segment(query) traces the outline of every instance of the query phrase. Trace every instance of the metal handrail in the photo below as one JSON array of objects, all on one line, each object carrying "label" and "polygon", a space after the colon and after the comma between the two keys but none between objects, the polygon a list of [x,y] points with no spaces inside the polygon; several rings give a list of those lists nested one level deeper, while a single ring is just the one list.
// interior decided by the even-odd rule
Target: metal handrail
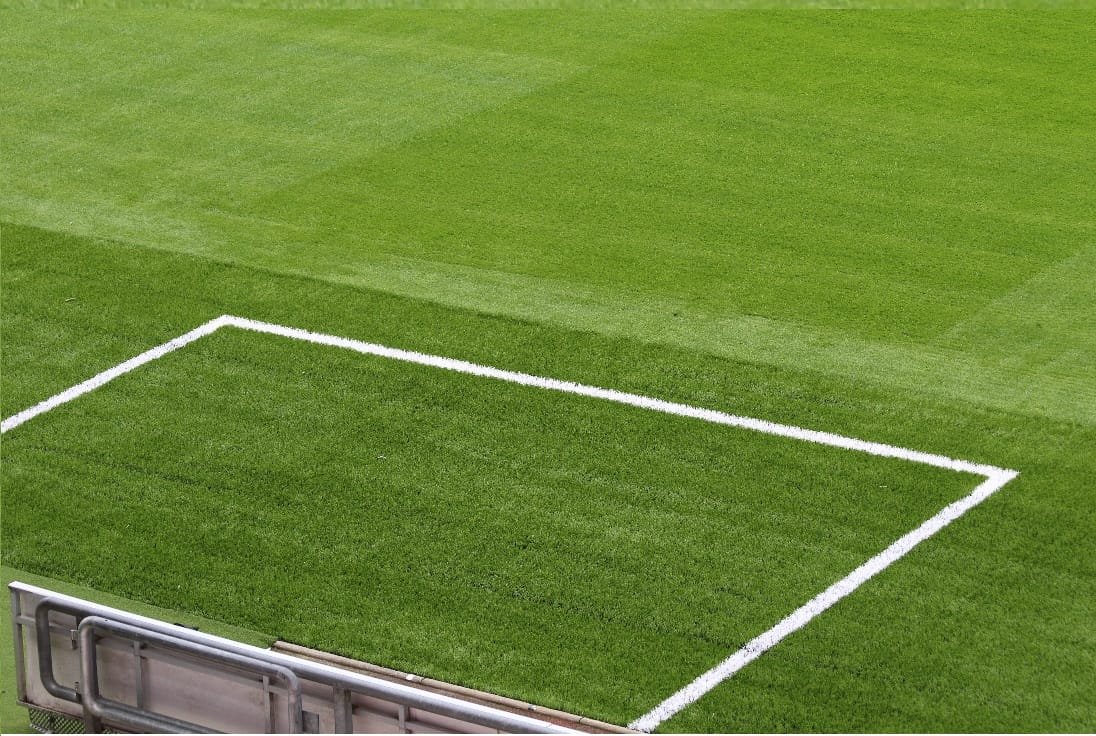
[{"label": "metal handrail", "polygon": [[90,616],[82,620],[79,626],[81,673],[84,682],[83,703],[86,719],[106,720],[121,727],[143,733],[210,733],[209,728],[102,697],[99,688],[96,649],[97,638],[107,635],[178,652],[205,664],[236,671],[268,677],[281,683],[286,692],[286,704],[290,733],[300,733],[302,729],[301,687],[297,676],[288,668],[263,662],[219,649],[151,631],[143,627],[134,626],[98,616]]},{"label": "metal handrail", "polygon": [[[90,615],[83,601],[49,594],[38,602],[34,609],[36,640],[38,655],[39,676],[44,687],[52,695],[60,699],[78,703],[82,701],[81,694],[76,690],[58,683],[53,673],[51,633],[49,616],[52,611],[71,615],[75,618],[78,627],[83,617]],[[12,583],[10,588],[15,589],[16,583]]]}]

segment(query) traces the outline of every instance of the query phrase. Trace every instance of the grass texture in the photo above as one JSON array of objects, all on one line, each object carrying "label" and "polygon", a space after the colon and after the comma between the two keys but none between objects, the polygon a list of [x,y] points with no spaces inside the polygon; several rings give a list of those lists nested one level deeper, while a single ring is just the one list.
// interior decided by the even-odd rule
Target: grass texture
[{"label": "grass texture", "polygon": [[[1096,721],[1096,577],[1091,482],[1096,438],[1094,195],[1093,60],[1086,14],[880,15],[657,13],[4,14],[5,86],[2,258],[2,408],[4,417],[224,312],[1016,468],[1023,474],[1003,491],[664,726],[685,731],[1089,730]],[[236,331],[219,332],[11,432],[2,442],[4,565],[386,664],[623,723],[635,718],[974,484],[965,476]]]}]

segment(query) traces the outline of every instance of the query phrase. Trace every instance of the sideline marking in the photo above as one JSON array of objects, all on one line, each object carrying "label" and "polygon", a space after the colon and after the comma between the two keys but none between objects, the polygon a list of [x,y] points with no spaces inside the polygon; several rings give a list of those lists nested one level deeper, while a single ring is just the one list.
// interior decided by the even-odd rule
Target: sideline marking
[{"label": "sideline marking", "polygon": [[222,315],[180,336],[147,351],[1,421],[0,434],[6,433],[31,419],[79,397],[151,361],[179,349],[226,326],[355,351],[361,353],[544,389],[595,398],[645,409],[878,456],[894,458],[985,477],[970,494],[949,505],[826,589],[762,634],[629,725],[632,729],[650,732],[806,624],[927,539],[1002,488],[1020,474],[1016,471],[884,444],[676,403],[639,395],[486,366],[455,359],[405,350],[228,315]]}]

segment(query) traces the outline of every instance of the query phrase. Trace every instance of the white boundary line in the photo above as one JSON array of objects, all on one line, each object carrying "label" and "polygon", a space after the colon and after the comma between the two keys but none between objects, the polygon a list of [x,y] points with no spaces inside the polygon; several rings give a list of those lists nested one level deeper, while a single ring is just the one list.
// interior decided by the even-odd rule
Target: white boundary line
[{"label": "white boundary line", "polygon": [[160,346],[153,348],[0,422],[0,433],[5,433],[40,415],[100,387],[122,375],[227,326],[355,351],[361,353],[539,388],[590,397],[641,408],[883,457],[888,457],[981,476],[985,478],[970,494],[951,504],[902,537],[708,671],[630,724],[630,728],[648,732],[692,703],[879,573],[931,536],[993,494],[1018,475],[1016,471],[883,444],[676,403],[645,396],[485,366],[451,358],[420,353],[228,315],[220,316]]},{"label": "white boundary line", "polygon": [[917,528],[905,535],[789,615],[767,631],[750,641],[740,649],[629,725],[633,730],[650,731],[694,702],[763,654],[789,635],[798,630],[881,571],[888,567],[923,541],[988,497],[1018,475],[1016,471],[1003,470],[984,481],[969,495],[947,506]]},{"label": "white boundary line", "polygon": [[155,347],[63,391],[33,406],[3,420],[0,424],[0,434],[5,433],[38,416],[75,399],[143,365],[178,349],[200,338],[208,335],[231,322],[231,317],[221,316],[159,346]]}]

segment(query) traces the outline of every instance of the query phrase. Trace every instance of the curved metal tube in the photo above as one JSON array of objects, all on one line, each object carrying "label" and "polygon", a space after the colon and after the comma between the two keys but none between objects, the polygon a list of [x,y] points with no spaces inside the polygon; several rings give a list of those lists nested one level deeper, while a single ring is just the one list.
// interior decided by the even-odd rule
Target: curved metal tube
[{"label": "curved metal tube", "polygon": [[52,695],[60,699],[78,703],[82,700],[79,691],[62,685],[56,681],[53,671],[51,634],[48,614],[55,611],[75,616],[78,627],[87,610],[47,596],[38,602],[34,609],[35,629],[38,654],[39,675],[44,688]]},{"label": "curved metal tube", "polygon": [[85,716],[107,721],[124,728],[146,733],[210,733],[208,727],[157,714],[116,701],[101,697],[98,680],[96,649],[97,640],[104,634],[174,651],[221,669],[265,676],[280,683],[285,690],[290,733],[301,733],[302,727],[301,687],[295,674],[287,668],[230,652],[166,635],[99,616],[90,616],[82,620],[78,628],[81,653],[81,672],[84,683],[83,704]]}]

